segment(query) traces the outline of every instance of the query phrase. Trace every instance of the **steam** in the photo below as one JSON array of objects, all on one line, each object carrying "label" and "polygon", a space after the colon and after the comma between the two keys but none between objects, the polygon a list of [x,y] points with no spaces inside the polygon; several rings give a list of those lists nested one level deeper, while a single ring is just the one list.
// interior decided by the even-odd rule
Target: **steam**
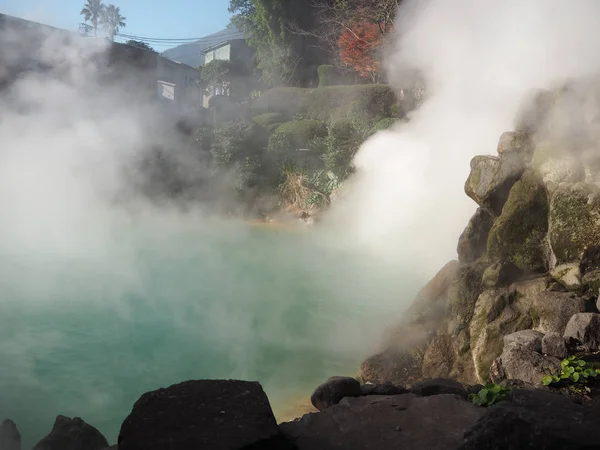
[{"label": "steam", "polygon": [[464,193],[463,187],[468,175],[470,158],[478,154],[494,154],[501,132],[513,130],[513,120],[525,96],[534,88],[552,88],[568,79],[591,76],[600,70],[600,30],[596,22],[600,9],[600,4],[593,0],[579,0],[568,4],[555,0],[504,1],[434,0],[405,0],[399,10],[395,50],[388,56],[387,65],[391,83],[401,89],[415,68],[423,74],[427,88],[426,99],[422,107],[411,115],[409,123],[399,125],[396,130],[380,133],[365,143],[354,159],[359,175],[347,194],[338,214],[350,225],[357,240],[377,253],[393,254],[398,252],[431,275],[446,262],[456,257],[456,241],[476,206]]}]

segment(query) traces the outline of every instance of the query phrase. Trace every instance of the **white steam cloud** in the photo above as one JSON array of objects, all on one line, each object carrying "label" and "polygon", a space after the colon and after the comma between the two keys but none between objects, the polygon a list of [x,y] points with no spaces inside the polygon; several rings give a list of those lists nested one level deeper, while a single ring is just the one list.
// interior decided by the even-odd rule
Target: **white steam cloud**
[{"label": "white steam cloud", "polygon": [[476,206],[464,193],[463,187],[468,175],[470,158],[478,154],[494,154],[501,133],[513,129],[513,120],[524,97],[531,89],[550,88],[566,79],[589,76],[600,71],[600,28],[597,23],[600,12],[600,2],[593,0],[577,0],[567,3],[556,0],[480,0],[404,0],[398,14],[396,46],[386,62],[391,82],[399,88],[406,86],[406,75],[416,68],[424,74],[427,91],[426,101],[411,117],[410,122],[393,131],[382,132],[365,143],[354,159],[360,175],[342,205],[350,211],[340,215],[349,222],[357,239],[378,252],[400,253],[431,274],[456,255],[456,242]]}]

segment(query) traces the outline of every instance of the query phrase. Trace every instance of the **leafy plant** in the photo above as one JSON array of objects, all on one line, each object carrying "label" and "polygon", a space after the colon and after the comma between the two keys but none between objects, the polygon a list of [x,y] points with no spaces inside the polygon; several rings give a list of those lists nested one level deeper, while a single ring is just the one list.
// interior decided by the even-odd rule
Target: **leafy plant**
[{"label": "leafy plant", "polygon": [[481,389],[477,394],[469,394],[469,400],[474,404],[480,406],[490,406],[498,402],[507,398],[510,388],[504,387],[498,384],[493,383],[489,383]]},{"label": "leafy plant", "polygon": [[589,387],[585,386],[594,379],[600,378],[600,370],[596,369],[592,364],[575,356],[571,356],[561,361],[561,373],[554,375],[547,375],[542,380],[542,385],[557,387],[569,387],[570,390],[576,393],[580,393],[589,392]]}]

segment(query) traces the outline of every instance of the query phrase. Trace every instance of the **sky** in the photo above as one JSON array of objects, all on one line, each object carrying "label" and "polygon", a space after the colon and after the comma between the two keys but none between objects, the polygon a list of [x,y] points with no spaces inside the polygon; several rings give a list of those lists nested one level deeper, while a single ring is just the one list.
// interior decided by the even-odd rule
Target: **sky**
[{"label": "sky", "polygon": [[[126,26],[121,32],[131,35],[156,38],[199,38],[224,29],[229,22],[230,16],[228,10],[229,0],[175,0],[150,2],[146,0],[104,0],[108,4],[113,3],[121,9],[121,14],[126,17]],[[0,0],[0,13],[11,15],[22,18],[69,30],[77,30],[79,22],[83,22],[83,17],[79,14],[86,0]],[[158,52],[163,51],[174,45],[150,43]]]}]

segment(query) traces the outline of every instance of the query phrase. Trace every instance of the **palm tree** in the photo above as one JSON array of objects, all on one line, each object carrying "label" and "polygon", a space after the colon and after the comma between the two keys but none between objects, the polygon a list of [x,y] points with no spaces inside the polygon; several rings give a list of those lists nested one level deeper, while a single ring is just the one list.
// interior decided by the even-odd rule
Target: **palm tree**
[{"label": "palm tree", "polygon": [[115,36],[120,30],[126,26],[125,22],[126,18],[120,14],[120,8],[115,6],[111,4],[105,8],[101,17],[101,22],[104,28],[108,33],[111,39],[113,41]]},{"label": "palm tree", "polygon": [[101,22],[105,7],[101,0],[87,0],[82,9],[80,14],[84,16],[85,23],[89,21],[92,23],[94,30],[96,36],[97,32],[98,24]]}]

